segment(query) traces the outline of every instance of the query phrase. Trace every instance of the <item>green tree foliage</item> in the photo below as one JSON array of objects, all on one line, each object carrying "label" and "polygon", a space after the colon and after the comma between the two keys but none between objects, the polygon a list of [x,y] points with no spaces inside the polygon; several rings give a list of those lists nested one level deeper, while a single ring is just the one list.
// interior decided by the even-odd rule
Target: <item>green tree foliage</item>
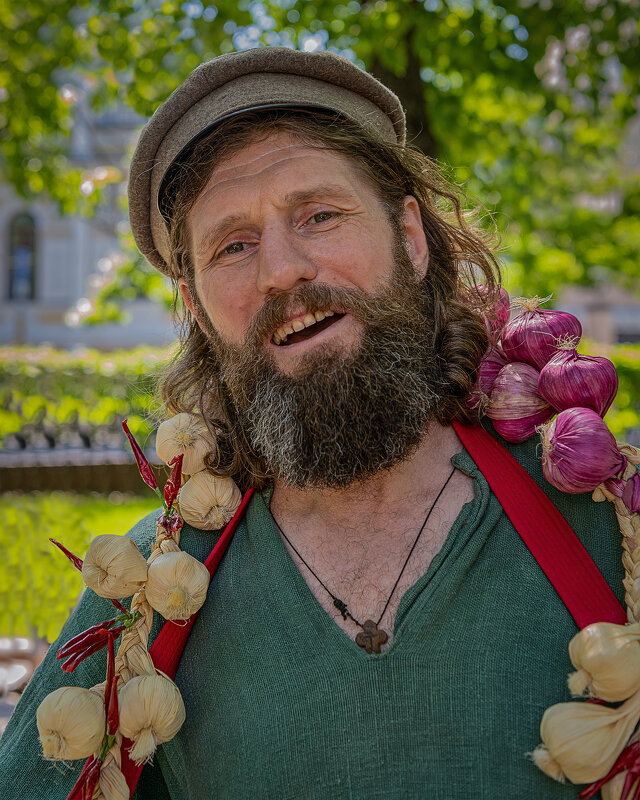
[{"label": "green tree foliage", "polygon": [[63,157],[74,110],[62,88],[66,82],[81,84],[97,109],[122,101],[147,117],[197,64],[220,53],[262,44],[280,44],[305,49],[326,48],[341,52],[379,76],[399,94],[407,110],[410,138],[447,167],[449,174],[498,217],[509,289],[522,294],[548,294],[567,282],[590,284],[611,280],[632,288],[638,276],[637,254],[640,241],[638,163],[630,149],[632,127],[638,142],[639,0],[522,0],[501,5],[491,0],[342,0],[219,0],[215,4],[201,0],[60,0],[54,5],[38,0],[0,0],[0,121],[3,174],[26,196],[45,190],[67,210],[89,203],[77,193],[81,174]]}]

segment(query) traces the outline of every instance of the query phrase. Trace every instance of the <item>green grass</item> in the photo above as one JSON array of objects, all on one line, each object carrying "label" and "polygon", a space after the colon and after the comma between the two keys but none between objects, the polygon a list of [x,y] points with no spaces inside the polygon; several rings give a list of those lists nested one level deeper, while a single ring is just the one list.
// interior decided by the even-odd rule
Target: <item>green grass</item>
[{"label": "green grass", "polygon": [[83,557],[93,537],[105,533],[124,534],[142,517],[158,507],[158,499],[127,496],[116,493],[109,495],[65,493],[35,493],[9,493],[0,495],[3,523],[0,535],[3,557],[0,561],[0,636],[41,636],[52,642],[57,636],[84,586],[80,575],[48,539],[55,538],[76,554]]}]

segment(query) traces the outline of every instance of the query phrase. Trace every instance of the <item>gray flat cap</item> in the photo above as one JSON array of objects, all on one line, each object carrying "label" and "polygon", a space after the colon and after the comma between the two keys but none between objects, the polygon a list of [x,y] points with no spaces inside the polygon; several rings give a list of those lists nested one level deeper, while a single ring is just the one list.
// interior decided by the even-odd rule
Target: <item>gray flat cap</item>
[{"label": "gray flat cap", "polygon": [[142,254],[161,272],[168,274],[170,253],[167,224],[160,210],[163,181],[169,169],[185,150],[222,120],[252,109],[268,107],[301,107],[325,109],[335,112],[389,142],[405,144],[405,116],[398,97],[373,77],[342,57],[327,52],[307,53],[279,47],[262,47],[220,56],[196,68],[186,80],[156,111],[142,132],[132,160],[129,181],[129,209],[132,232]]}]

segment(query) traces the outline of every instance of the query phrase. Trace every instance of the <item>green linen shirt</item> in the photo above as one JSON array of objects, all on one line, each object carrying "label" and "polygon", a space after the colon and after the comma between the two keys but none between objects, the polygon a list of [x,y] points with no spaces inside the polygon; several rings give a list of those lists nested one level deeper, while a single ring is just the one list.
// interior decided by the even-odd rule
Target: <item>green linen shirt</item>
[{"label": "green linen shirt", "polygon": [[[550,704],[570,700],[565,677],[572,670],[566,647],[578,628],[514,529],[468,453],[454,455],[453,463],[474,480],[475,498],[462,509],[441,550],[422,577],[404,594],[397,613],[392,644],[381,654],[368,654],[347,637],[318,604],[279,538],[268,507],[269,493],[256,494],[223,560],[188,641],[176,677],[188,715],[177,737],[158,748],[153,766],[145,766],[135,797],[140,800],[210,800],[321,798],[366,800],[405,798],[533,800],[577,798],[578,787],[556,783],[536,769],[527,755],[539,742],[539,719]],[[54,655],[60,644],[86,627],[112,615],[110,603],[87,591],[24,693],[0,743],[0,799],[9,800],[63,800],[77,777],[82,762],[66,766],[41,759],[34,712],[45,695],[60,685],[92,685],[104,679],[106,654],[95,655],[70,675],[63,673]],[[543,481],[534,441],[508,447],[552,499],[586,547],[621,601],[623,597],[620,539],[612,505],[558,492]],[[184,527],[180,546],[201,560],[207,557],[218,534]],[[130,533],[146,556],[154,539],[156,513],[141,520]],[[153,639],[161,621],[154,622]]]}]

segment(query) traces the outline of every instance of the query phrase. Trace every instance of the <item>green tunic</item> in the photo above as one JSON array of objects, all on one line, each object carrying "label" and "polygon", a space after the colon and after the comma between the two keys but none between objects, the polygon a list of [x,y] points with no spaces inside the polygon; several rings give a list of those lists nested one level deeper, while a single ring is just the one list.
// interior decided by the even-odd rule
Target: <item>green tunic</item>
[{"label": "green tunic", "polygon": [[[137,793],[138,800],[209,800],[312,798],[352,799],[431,798],[445,800],[577,798],[577,786],[557,784],[537,770],[526,755],[539,744],[539,719],[547,706],[570,699],[565,680],[571,668],[566,645],[578,629],[519,537],[467,452],[454,456],[455,465],[474,479],[475,499],[463,507],[443,547],[426,572],[401,598],[392,643],[384,653],[368,655],[344,634],[318,604],[282,544],[268,510],[268,492],[255,496],[217,573],[188,642],[176,678],[186,704],[187,720],[176,738],[158,749],[154,766],[145,768]],[[34,715],[41,698],[61,684],[92,685],[104,679],[105,653],[93,657],[68,677],[55,661],[56,643],[30,683],[0,743],[0,797],[15,800],[63,800],[77,776],[81,761],[68,768],[41,760]],[[543,482],[533,441],[509,448],[550,496],[576,532],[621,600],[623,596],[619,535],[611,504],[559,493]],[[62,633],[60,642],[113,613],[108,602],[87,591]],[[184,527],[182,548],[204,561],[217,535]],[[153,513],[136,525],[130,534],[147,554],[155,533]]]}]

